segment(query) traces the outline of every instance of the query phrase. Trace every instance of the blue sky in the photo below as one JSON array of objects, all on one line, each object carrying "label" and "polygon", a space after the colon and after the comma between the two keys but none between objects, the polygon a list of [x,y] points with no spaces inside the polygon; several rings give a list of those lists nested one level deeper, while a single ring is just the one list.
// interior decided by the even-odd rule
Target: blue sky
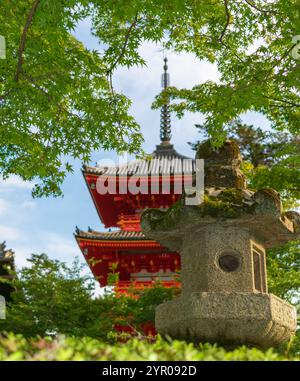
[{"label": "blue sky", "polygon": [[[32,199],[31,192],[32,184],[23,182],[18,177],[12,177],[7,182],[0,181],[0,241],[6,240],[8,248],[12,248],[16,254],[16,262],[19,267],[25,265],[31,253],[47,253],[50,257],[70,262],[77,256],[81,257],[81,253],[78,248],[73,236],[76,225],[85,230],[89,226],[98,230],[103,229],[93,204],[81,173],[81,165],[80,161],[74,161],[74,174],[69,174],[63,186],[64,198],[50,198]],[[121,68],[116,71],[113,79],[115,88],[130,97],[133,101],[132,112],[140,125],[145,139],[144,149],[151,153],[159,142],[159,129],[160,113],[150,109],[155,96],[160,92],[160,81],[163,63],[163,55],[160,46],[152,44],[144,44],[141,48],[141,52],[147,63],[147,67],[136,67],[129,70]],[[192,55],[167,52],[171,85],[188,88],[194,85],[208,80],[217,81],[219,76],[217,69],[214,65],[196,60]],[[195,141],[199,136],[193,124],[204,122],[201,114],[187,114],[183,119],[179,120],[172,116],[172,142],[180,153],[190,156],[194,155],[187,143],[189,141]],[[99,49],[97,42],[90,34],[88,20],[79,24],[75,34],[89,49]],[[242,117],[245,122],[266,127],[267,123],[264,117],[255,113],[248,113]],[[94,152],[93,162],[106,158],[116,159],[115,152]]]}]

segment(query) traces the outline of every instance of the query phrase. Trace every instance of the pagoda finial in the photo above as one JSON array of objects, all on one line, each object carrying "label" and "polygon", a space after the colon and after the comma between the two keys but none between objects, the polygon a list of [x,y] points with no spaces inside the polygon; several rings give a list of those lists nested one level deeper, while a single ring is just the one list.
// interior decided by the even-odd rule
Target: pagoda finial
[{"label": "pagoda finial", "polygon": [[[170,143],[171,137],[171,122],[169,106],[169,102],[167,102],[162,106],[161,113],[160,135],[160,137],[161,143],[168,144]],[[170,80],[169,75],[167,71],[168,68],[167,63],[167,59],[165,56],[164,61],[164,67],[163,65],[164,72],[162,75],[162,86],[164,90],[168,88]]]}]

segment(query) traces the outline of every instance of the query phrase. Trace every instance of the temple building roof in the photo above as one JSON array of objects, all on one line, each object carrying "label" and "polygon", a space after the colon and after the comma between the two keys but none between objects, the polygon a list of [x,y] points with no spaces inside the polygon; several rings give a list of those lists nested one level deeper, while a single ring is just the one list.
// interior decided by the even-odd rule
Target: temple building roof
[{"label": "temple building roof", "polygon": [[[137,175],[141,176],[146,175],[156,175],[173,174],[173,175],[185,173],[186,174],[192,174],[195,169],[195,161],[188,158],[179,154],[174,150],[174,155],[160,155],[155,152],[151,155],[151,160],[138,160],[129,163],[121,166],[110,167],[96,166],[91,166],[83,165],[83,172],[100,175],[107,175],[126,176]],[[157,160],[152,160],[153,159],[159,159]]]},{"label": "temple building roof", "polygon": [[117,240],[143,240],[147,241],[150,240],[146,238],[144,234],[140,231],[124,231],[122,230],[106,232],[101,232],[90,229],[87,231],[80,230],[77,226],[75,236],[78,238],[94,239],[99,240],[110,240],[108,241]]}]

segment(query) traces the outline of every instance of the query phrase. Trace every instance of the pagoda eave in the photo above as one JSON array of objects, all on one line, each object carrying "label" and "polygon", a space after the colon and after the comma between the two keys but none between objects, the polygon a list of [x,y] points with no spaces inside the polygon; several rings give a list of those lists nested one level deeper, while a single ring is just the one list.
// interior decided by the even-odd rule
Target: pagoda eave
[{"label": "pagoda eave", "polygon": [[118,239],[112,240],[106,240],[108,239],[103,240],[96,238],[88,238],[75,235],[75,239],[76,239],[80,247],[85,246],[90,246],[106,248],[110,249],[117,248],[137,248],[142,247],[161,248],[162,246],[158,243],[156,241],[147,239],[143,240],[122,240],[124,239],[116,240]]}]

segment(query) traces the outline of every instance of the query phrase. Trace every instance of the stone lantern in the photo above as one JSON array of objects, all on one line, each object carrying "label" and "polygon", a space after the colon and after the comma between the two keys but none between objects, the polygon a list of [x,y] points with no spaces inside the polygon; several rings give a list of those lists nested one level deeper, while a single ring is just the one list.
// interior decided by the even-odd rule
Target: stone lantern
[{"label": "stone lantern", "polygon": [[247,189],[245,177],[240,169],[241,157],[237,144],[233,141],[226,141],[218,151],[213,150],[208,140],[198,147],[196,158],[204,159],[205,196],[201,205],[186,205],[184,195],[179,201],[166,211],[147,209],[142,216],[142,229],[146,236],[181,254],[182,264],[181,270],[182,288],[181,295],[174,300],[159,305],[156,310],[155,326],[158,332],[171,337],[196,342],[203,341],[233,344],[251,344],[263,347],[275,346],[289,339],[296,331],[296,311],[293,306],[276,296],[268,293],[266,270],[266,256],[265,249],[279,246],[300,237],[300,215],[295,212],[287,212],[282,214],[280,197],[274,189],[263,189],[256,192]]}]

